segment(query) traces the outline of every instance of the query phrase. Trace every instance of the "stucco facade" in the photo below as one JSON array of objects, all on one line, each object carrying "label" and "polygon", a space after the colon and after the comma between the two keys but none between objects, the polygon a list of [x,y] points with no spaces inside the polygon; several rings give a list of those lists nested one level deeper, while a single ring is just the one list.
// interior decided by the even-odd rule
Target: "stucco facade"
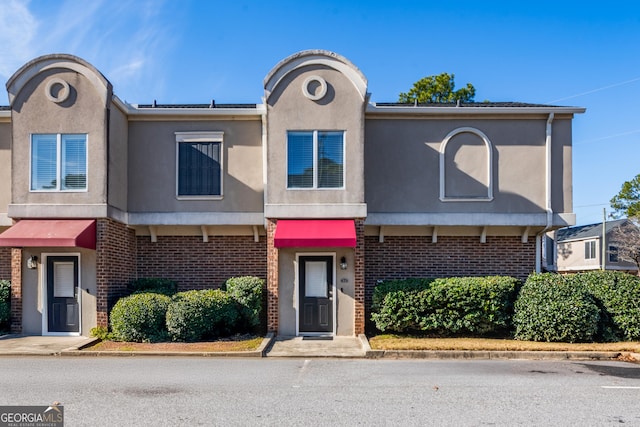
[{"label": "stucco facade", "polygon": [[[585,112],[583,108],[507,103],[424,105],[377,104],[371,101],[366,76],[347,59],[330,51],[302,51],[280,61],[266,74],[261,104],[135,105],[117,99],[107,78],[84,60],[70,55],[47,55],[26,63],[7,83],[9,105],[0,110],[0,220],[0,244],[0,272],[12,280],[12,330],[30,334],[88,334],[92,326],[107,326],[109,309],[126,290],[126,284],[137,277],[164,277],[177,281],[181,290],[219,287],[231,276],[255,275],[266,279],[267,329],[283,335],[355,335],[364,332],[372,292],[378,280],[405,277],[503,274],[524,278],[531,271],[540,270],[540,244],[543,233],[572,224],[571,122],[574,114]],[[59,221],[61,233],[82,223],[96,229],[92,240],[75,234],[55,241],[46,236],[28,237],[28,230],[44,221]],[[41,170],[52,182],[34,184]],[[66,329],[58,324],[64,316],[75,324]],[[49,155],[54,169],[47,169],[42,156]],[[73,175],[60,172],[64,167],[75,168]],[[60,284],[74,278],[68,289]]]}]

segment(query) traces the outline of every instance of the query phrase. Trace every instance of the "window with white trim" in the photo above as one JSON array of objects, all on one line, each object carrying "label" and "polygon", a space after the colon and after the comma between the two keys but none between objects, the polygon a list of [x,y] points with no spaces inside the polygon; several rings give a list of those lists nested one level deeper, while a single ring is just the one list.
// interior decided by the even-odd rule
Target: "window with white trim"
[{"label": "window with white trim", "polygon": [[179,198],[218,198],[222,196],[222,154],[223,132],[176,132],[176,156],[177,160],[176,183],[176,193]]},{"label": "window with white trim", "polygon": [[87,191],[87,134],[32,134],[31,138],[30,185],[30,191]]},{"label": "window with white trim", "polygon": [[596,243],[595,239],[590,241],[586,241],[585,244],[585,259],[595,259],[596,257]]},{"label": "window with white trim", "polygon": [[287,135],[287,188],[324,189],[324,188],[339,189],[344,188],[344,131],[315,131],[289,131]]}]

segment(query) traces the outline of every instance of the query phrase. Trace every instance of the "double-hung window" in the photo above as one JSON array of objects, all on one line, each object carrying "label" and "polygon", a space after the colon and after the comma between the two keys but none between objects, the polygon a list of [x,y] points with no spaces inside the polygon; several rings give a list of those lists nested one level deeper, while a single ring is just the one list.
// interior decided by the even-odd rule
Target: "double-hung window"
[{"label": "double-hung window", "polygon": [[590,241],[586,241],[585,244],[585,259],[595,259],[596,257],[596,243],[595,239]]},{"label": "double-hung window", "polygon": [[344,188],[344,131],[289,131],[287,135],[287,188],[321,189],[326,188],[336,189]]},{"label": "double-hung window", "polygon": [[222,152],[223,132],[176,132],[177,154],[177,197],[182,198],[222,198]]},{"label": "double-hung window", "polygon": [[617,263],[619,262],[619,258],[618,247],[614,245],[609,245],[608,248],[608,258],[609,262],[613,263]]},{"label": "double-hung window", "polygon": [[87,191],[87,134],[33,134],[31,138],[30,191]]}]

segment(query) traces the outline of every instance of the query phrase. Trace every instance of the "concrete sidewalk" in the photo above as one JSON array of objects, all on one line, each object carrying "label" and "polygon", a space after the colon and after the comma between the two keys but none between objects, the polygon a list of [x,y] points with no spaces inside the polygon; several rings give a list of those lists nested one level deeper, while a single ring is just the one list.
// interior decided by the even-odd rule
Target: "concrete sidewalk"
[{"label": "concrete sidewalk", "polygon": [[12,334],[6,335],[0,337],[0,356],[45,355],[60,355],[64,352],[69,351],[76,351],[97,341],[99,339],[92,337],[76,336],[72,337],[68,336],[29,336]]},{"label": "concrete sidewalk", "polygon": [[636,363],[640,362],[640,354],[625,352],[554,351],[444,351],[422,350],[417,351],[407,350],[372,350],[366,336],[350,337],[297,337],[275,336],[270,333],[264,339],[258,349],[251,351],[229,352],[154,352],[144,351],[120,352],[80,350],[98,341],[98,338],[88,337],[7,335],[0,337],[0,356],[147,356],[175,356],[224,357],[268,357],[341,358],[402,359],[503,359],[554,360],[622,360]]},{"label": "concrete sidewalk", "polygon": [[344,337],[340,336],[328,337],[293,337],[279,336],[275,338],[266,353],[267,357],[316,357],[339,358],[365,358],[370,347],[364,334],[357,337]]}]

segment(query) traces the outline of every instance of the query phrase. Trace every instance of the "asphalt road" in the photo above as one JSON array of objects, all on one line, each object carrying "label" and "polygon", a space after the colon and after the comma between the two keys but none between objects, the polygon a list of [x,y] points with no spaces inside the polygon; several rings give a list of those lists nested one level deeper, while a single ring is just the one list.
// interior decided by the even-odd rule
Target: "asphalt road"
[{"label": "asphalt road", "polygon": [[48,405],[57,400],[65,406],[65,426],[112,426],[279,425],[411,426],[438,425],[556,425],[595,426],[619,424],[640,425],[640,365],[619,362],[491,361],[296,359],[236,359],[161,357],[0,357],[0,405]]}]

